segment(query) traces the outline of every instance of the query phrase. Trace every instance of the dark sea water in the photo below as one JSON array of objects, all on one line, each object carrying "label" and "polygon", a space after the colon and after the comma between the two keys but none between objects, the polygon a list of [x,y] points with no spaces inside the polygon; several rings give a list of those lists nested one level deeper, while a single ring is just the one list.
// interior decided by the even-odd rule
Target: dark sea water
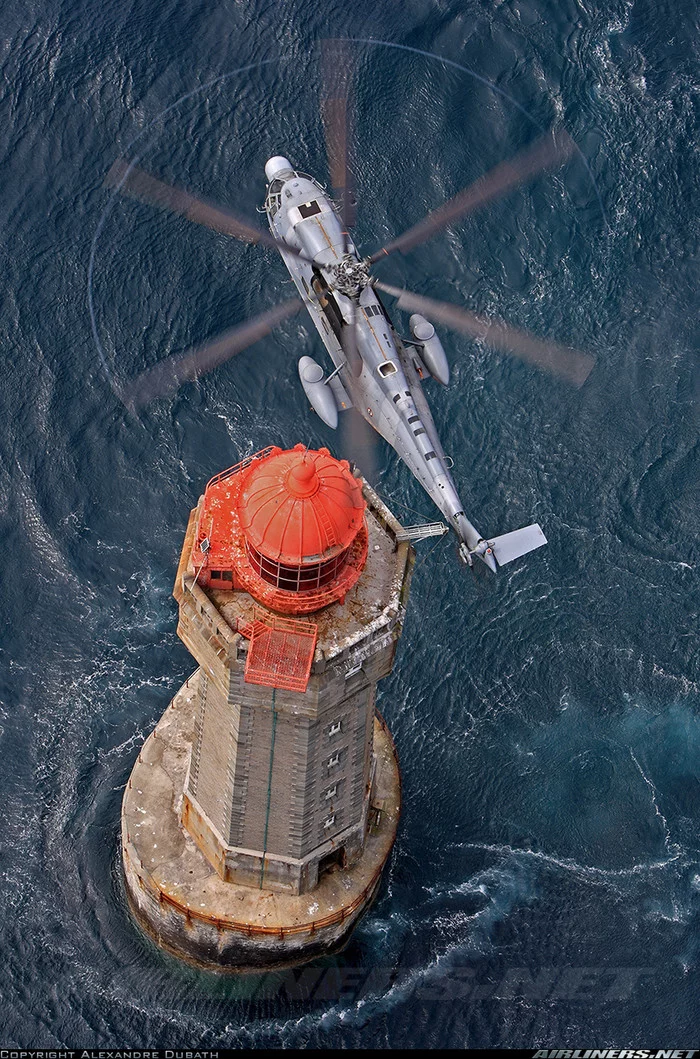
[{"label": "dark sea water", "polygon": [[[172,0],[9,0],[1,14],[0,165],[2,252],[0,447],[4,612],[1,673],[0,1043],[36,1047],[397,1046],[688,1047],[698,1045],[700,940],[700,666],[698,660],[699,371],[697,358],[698,10],[689,0],[418,0],[342,3]],[[172,583],[189,510],[211,474],[269,443],[343,446],[309,411],[297,381],[297,357],[322,350],[302,316],[218,371],[134,417],[123,411],[112,385],[290,295],[286,272],[274,253],[244,246],[131,201],[114,201],[101,182],[117,156],[138,157],[150,171],[252,215],[264,196],[263,162],[277,151],[327,180],[319,107],[319,39],[339,34],[392,42],[416,51],[357,43],[358,244],[367,253],[551,126],[565,124],[582,152],[566,169],[532,183],[408,256],[377,266],[386,281],[485,311],[595,354],[598,366],[581,392],[443,331],[454,379],[429,395],[469,516],[488,535],[539,520],[550,546],[494,577],[459,567],[452,542],[422,545],[396,671],[382,684],[379,705],[399,745],[405,793],[402,825],[380,897],[333,966],[397,972],[359,997],[299,1000],[272,982],[199,974],[163,955],[139,934],[127,915],[119,877],[118,834],[121,793],[142,742],[194,664],[176,637]],[[436,514],[390,449],[380,446],[375,482],[401,516]],[[583,988],[542,986],[568,968],[593,968]],[[629,969],[627,996],[608,988],[608,969]],[[528,990],[513,982],[524,973],[540,984]]]}]

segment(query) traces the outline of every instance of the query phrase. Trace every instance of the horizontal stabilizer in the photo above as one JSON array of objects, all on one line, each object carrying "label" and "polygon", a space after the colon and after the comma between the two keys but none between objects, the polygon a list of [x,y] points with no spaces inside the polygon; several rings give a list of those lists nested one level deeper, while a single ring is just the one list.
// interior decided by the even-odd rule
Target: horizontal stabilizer
[{"label": "horizontal stabilizer", "polygon": [[513,531],[489,540],[488,543],[499,566],[501,566],[546,544],[547,540],[539,524],[533,524],[518,530]]}]

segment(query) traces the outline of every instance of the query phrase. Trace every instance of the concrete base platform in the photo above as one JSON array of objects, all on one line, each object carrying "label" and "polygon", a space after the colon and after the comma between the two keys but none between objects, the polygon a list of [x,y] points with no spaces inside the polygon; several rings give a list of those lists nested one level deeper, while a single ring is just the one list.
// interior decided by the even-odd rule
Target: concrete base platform
[{"label": "concrete base platform", "polygon": [[179,823],[190,749],[193,742],[198,671],[179,691],[143,747],[125,790],[122,806],[122,853],[126,887],[132,912],[140,925],[164,950],[207,969],[241,971],[293,965],[343,948],[355,924],[376,895],[382,870],[394,843],[400,811],[400,776],[395,747],[384,722],[375,716],[374,747],[377,764],[373,802],[381,807],[378,823],[369,830],[362,858],[349,869],[335,868],[324,874],[315,890],[298,896],[224,882]]}]

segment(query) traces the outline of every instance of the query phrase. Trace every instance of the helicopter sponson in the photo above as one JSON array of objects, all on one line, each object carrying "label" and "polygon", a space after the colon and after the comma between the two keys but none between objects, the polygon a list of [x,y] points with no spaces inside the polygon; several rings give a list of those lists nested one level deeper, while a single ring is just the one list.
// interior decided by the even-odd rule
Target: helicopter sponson
[{"label": "helicopter sponson", "polygon": [[415,342],[414,349],[420,363],[432,377],[444,385],[449,383],[450,373],[448,361],[440,339],[436,334],[434,326],[423,316],[417,313],[410,316],[409,325]]},{"label": "helicopter sponson", "polygon": [[328,427],[336,429],[338,422],[338,409],[335,397],[324,375],[323,369],[311,356],[303,356],[298,362],[298,373],[305,393],[314,410]]}]

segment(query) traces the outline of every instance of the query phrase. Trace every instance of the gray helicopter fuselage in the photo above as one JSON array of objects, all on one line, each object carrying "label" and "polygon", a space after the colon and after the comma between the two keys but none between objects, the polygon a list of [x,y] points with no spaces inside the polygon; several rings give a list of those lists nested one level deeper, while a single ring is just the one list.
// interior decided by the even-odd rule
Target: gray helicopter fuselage
[{"label": "gray helicopter fuselage", "polygon": [[[465,516],[423,389],[415,357],[396,332],[371,283],[364,286],[352,297],[335,288],[332,267],[340,264],[346,254],[359,264],[361,260],[349,236],[345,237],[337,212],[321,186],[310,176],[290,169],[275,174],[269,182],[265,206],[270,228],[275,238],[311,258],[313,264],[281,249],[280,253],[338,373],[328,381],[340,410],[353,406],[392,446],[436,504],[463,543],[473,550],[483,538]],[[350,364],[340,340],[342,329],[351,327],[354,315],[357,350],[362,363]]]}]

